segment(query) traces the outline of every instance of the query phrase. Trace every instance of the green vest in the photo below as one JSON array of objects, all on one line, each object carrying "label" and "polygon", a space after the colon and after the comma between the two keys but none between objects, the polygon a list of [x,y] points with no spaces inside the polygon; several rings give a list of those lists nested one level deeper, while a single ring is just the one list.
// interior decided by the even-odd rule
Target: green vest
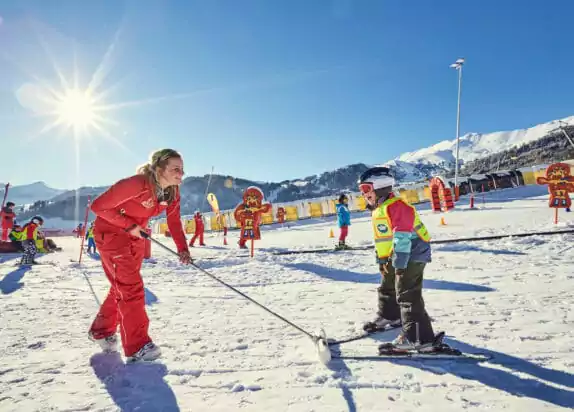
[{"label": "green vest", "polygon": [[16,231],[12,230],[10,233],[9,237],[13,240],[16,241],[23,241],[25,238],[25,233],[22,231]]},{"label": "green vest", "polygon": [[[372,212],[372,221],[374,234],[375,246],[378,258],[387,258],[391,256],[393,252],[393,235],[392,226],[387,211],[389,206],[397,202],[403,200],[399,197],[393,197],[384,202]],[[414,210],[414,218],[413,229],[420,239],[426,242],[429,242],[431,238],[429,233],[419,216],[415,208],[411,205],[405,202],[403,202]]]}]

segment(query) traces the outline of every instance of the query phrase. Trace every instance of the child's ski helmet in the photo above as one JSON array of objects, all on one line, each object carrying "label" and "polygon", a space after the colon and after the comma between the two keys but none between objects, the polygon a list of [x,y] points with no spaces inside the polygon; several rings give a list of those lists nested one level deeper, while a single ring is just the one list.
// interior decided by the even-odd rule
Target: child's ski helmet
[{"label": "child's ski helmet", "polygon": [[376,200],[382,199],[386,199],[391,192],[394,184],[395,184],[395,180],[391,173],[390,169],[387,167],[377,166],[379,167],[374,167],[367,170],[361,175],[358,181],[358,185],[361,193],[366,196],[369,192],[374,192],[376,196]]}]

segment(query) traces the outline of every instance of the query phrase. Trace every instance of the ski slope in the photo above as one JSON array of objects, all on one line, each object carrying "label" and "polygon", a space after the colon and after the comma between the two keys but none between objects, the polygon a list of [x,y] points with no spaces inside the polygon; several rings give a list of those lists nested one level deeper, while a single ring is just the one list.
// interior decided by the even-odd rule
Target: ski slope
[{"label": "ski slope", "polygon": [[[486,363],[437,360],[414,361],[373,358],[369,360],[335,360],[327,367],[318,362],[310,339],[197,271],[180,265],[158,247],[143,268],[151,335],[165,354],[159,363],[125,365],[119,355],[103,355],[87,338],[86,331],[109,286],[96,258],[88,257],[78,266],[79,239],[56,238],[65,251],[38,259],[52,264],[25,270],[14,267],[15,259],[0,263],[0,411],[297,411],[460,411],[465,410],[556,411],[574,408],[574,310],[574,234],[433,246],[433,262],[427,266],[424,297],[436,331],[446,330],[448,344],[468,352],[485,352],[495,357]],[[317,254],[274,256],[272,251],[333,245],[328,230],[335,227],[334,218],[305,222],[297,226],[264,230],[253,260],[236,248],[237,231],[232,233],[226,248],[219,236],[207,236],[208,247],[191,250],[202,267],[312,333],[322,326],[330,337],[341,338],[360,330],[361,324],[375,315],[378,275],[372,250]],[[423,206],[421,214],[434,239],[554,229],[552,210],[548,209],[545,188],[525,187],[488,194],[476,200],[477,210],[468,210],[464,200],[454,212],[435,215]],[[396,331],[339,346],[344,355],[374,356],[380,341],[394,338]],[[370,243],[369,218],[354,214],[348,244],[361,245]],[[574,227],[574,213],[561,212],[559,228]],[[444,216],[447,226],[440,226],[440,218]],[[172,240],[160,238],[171,247]]]}]

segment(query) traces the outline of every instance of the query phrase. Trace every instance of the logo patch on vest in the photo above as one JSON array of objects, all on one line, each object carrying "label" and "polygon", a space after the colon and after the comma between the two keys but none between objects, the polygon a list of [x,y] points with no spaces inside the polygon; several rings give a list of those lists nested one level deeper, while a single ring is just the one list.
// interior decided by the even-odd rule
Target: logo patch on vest
[{"label": "logo patch on vest", "polygon": [[142,202],[141,203],[144,208],[153,208],[155,204],[153,197],[149,199]]},{"label": "logo patch on vest", "polygon": [[379,232],[383,234],[387,233],[389,229],[387,225],[382,223],[376,225],[378,232]]}]

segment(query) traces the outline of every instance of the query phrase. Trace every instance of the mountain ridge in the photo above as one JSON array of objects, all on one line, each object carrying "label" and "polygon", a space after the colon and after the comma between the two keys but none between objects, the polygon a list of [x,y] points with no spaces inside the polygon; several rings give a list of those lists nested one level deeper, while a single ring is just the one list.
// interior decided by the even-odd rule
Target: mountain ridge
[{"label": "mountain ridge", "polygon": [[[478,133],[465,134],[460,140],[460,152],[461,174],[487,171],[502,164],[506,167],[522,167],[528,162],[559,158],[570,154],[568,143],[555,128],[562,123],[567,126],[568,133],[574,134],[574,116],[535,125],[531,128],[482,134]],[[232,209],[241,201],[243,191],[246,187],[255,185],[260,187],[268,200],[275,203],[291,202],[303,199],[337,195],[342,192],[356,191],[356,180],[360,174],[372,166],[364,163],[356,163],[311,176],[278,182],[261,182],[225,175],[213,174],[208,190],[217,196],[221,210]],[[454,167],[456,140],[444,140],[436,144],[416,151],[405,153],[381,164],[392,166],[398,183],[423,181],[435,175],[452,175]],[[76,190],[66,191],[55,189],[56,193],[52,198],[36,202],[23,212],[22,217],[37,214],[69,220],[78,220],[87,203],[87,196],[97,196],[110,186],[82,187]],[[181,187],[183,214],[191,214],[196,210],[209,211],[209,206],[205,199],[207,184],[211,176],[207,175],[186,177]],[[551,151],[546,150],[535,142],[549,142],[555,150]],[[518,157],[504,153],[520,153],[520,162],[507,161]],[[530,150],[537,152],[535,156],[528,156]],[[480,159],[498,159],[480,163]],[[232,187],[227,187],[230,178],[233,183]]]}]

